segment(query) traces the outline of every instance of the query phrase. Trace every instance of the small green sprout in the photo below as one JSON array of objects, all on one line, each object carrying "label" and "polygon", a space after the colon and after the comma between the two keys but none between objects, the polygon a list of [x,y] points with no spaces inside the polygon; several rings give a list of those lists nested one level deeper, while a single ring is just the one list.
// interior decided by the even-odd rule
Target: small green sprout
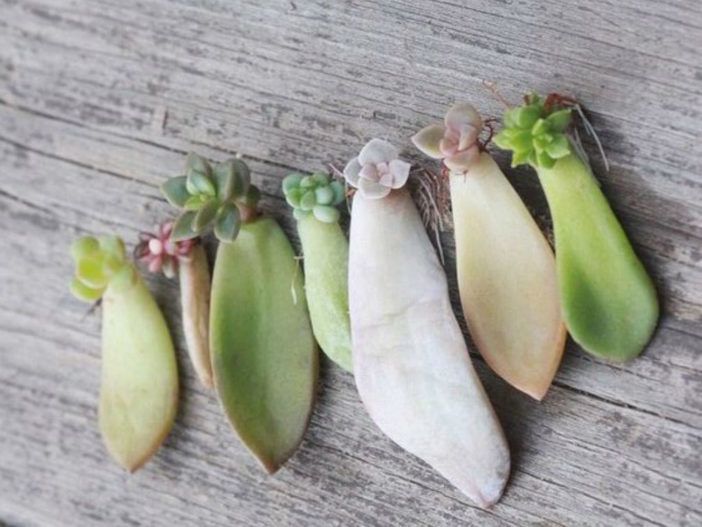
[{"label": "small green sprout", "polygon": [[572,119],[570,107],[553,110],[547,100],[540,97],[536,94],[531,94],[526,96],[526,101],[524,105],[508,109],[504,115],[504,129],[492,139],[499,148],[513,151],[512,168],[526,163],[534,167],[552,168],[557,160],[565,157],[572,151],[567,131]]},{"label": "small green sprout", "polygon": [[70,286],[70,290],[75,297],[86,302],[94,302],[100,299],[109,285],[120,289],[134,281],[134,269],[127,259],[123,242],[119,237],[110,235],[98,238],[88,236],[77,239],[71,246],[71,254],[76,266],[75,274]]},{"label": "small green sprout", "polygon": [[293,207],[293,214],[296,219],[300,220],[313,214],[317,220],[327,223],[336,223],[339,219],[340,215],[338,210],[335,206],[344,201],[345,194],[343,185],[337,181],[331,181],[329,175],[322,173],[315,173],[311,175],[305,175],[298,173],[292,173],[283,180],[282,188],[289,205]]},{"label": "small green sprout", "polygon": [[184,210],[175,221],[171,237],[173,241],[187,240],[199,236],[212,227],[215,235],[221,242],[231,242],[237,237],[242,221],[242,217],[246,218],[255,207],[260,197],[260,193],[257,187],[250,183],[250,169],[245,162],[239,159],[232,159],[219,163],[211,164],[201,156],[191,152],[186,161],[186,174],[171,178],[161,186],[161,191],[171,205]]}]

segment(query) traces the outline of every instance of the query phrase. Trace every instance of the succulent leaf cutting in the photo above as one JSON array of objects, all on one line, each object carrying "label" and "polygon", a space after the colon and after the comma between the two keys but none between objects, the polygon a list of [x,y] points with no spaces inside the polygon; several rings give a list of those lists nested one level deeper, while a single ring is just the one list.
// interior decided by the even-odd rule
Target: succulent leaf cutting
[{"label": "succulent leaf cutting", "polygon": [[[345,177],[359,188],[353,199],[349,256],[349,302],[353,348],[352,352],[354,376],[360,397],[371,417],[381,430],[399,445],[428,463],[480,506],[489,507],[500,498],[509,473],[510,456],[503,432],[471,363],[464,339],[450,304],[445,273],[431,244],[417,209],[404,185],[410,165],[397,159],[397,151],[385,141],[373,138],[346,167]],[[386,167],[378,167],[378,163],[388,163],[388,170],[378,180],[373,178]],[[393,160],[399,161],[394,164],[396,172],[389,166]],[[375,165],[375,171],[365,168]]]},{"label": "succulent leaf cutting", "polygon": [[512,165],[528,163],[535,169],[545,193],[553,220],[559,293],[566,326],[576,342],[592,355],[615,361],[629,360],[641,353],[653,334],[659,316],[659,306],[654,286],[596,180],[587,162],[571,137],[569,128],[572,109],[577,107],[577,101],[554,94],[543,99],[534,93],[526,97],[524,105],[505,111],[504,130],[494,138],[498,146],[513,151]]},{"label": "succulent leaf cutting", "polygon": [[305,290],[314,334],[323,351],[334,361],[348,371],[352,371],[350,325],[348,310],[348,242],[338,223],[339,212],[335,205],[345,200],[344,187],[340,182],[331,180],[327,174],[319,173],[308,175],[293,172],[283,180],[282,187],[288,203],[293,207],[304,256]]},{"label": "succulent leaf cutting", "polygon": [[251,184],[249,167],[237,158],[213,165],[196,154],[190,154],[186,163],[186,175],[169,179],[161,188],[170,203],[184,210],[173,226],[171,240],[175,242],[196,237],[212,228],[219,241],[212,279],[209,318],[209,339],[213,380],[220,401],[235,432],[268,472],[274,472],[294,453],[304,434],[313,407],[318,365],[318,354],[292,246],[275,219],[257,214],[256,206],[260,196],[258,189]]},{"label": "succulent leaf cutting", "polygon": [[[478,138],[480,130],[476,127],[483,122],[478,112],[469,104],[459,103],[449,109],[442,124],[429,125],[411,138],[415,146],[430,157],[441,159],[448,169],[456,249],[456,268],[463,311],[469,330],[481,354],[494,371],[514,386],[537,399],[543,398],[550,385],[560,363],[565,343],[565,328],[562,320],[553,251],[518,195],[488,152],[480,152]],[[534,123],[534,105],[524,114],[512,112],[510,119],[525,124]]]},{"label": "succulent leaf cutting", "polygon": [[299,220],[311,215],[321,222],[334,223],[338,221],[340,215],[336,206],[345,200],[344,186],[339,182],[331,180],[327,174],[321,173],[315,173],[311,175],[306,175],[298,173],[292,173],[283,180],[282,187],[287,202],[293,209],[294,217]]},{"label": "succulent leaf cutting", "polygon": [[99,420],[101,433],[108,450],[117,462],[129,471],[135,471],[151,457],[165,438],[173,424],[177,405],[178,381],[174,347],[163,316],[139,274],[127,258],[123,241],[114,235],[100,238],[84,237],[73,242],[71,253],[76,265],[76,272],[70,288],[73,294],[81,300],[92,302],[102,297],[102,377],[99,408]]},{"label": "succulent leaf cutting", "polygon": [[173,278],[178,273],[180,286],[183,330],[190,359],[199,378],[205,386],[212,387],[213,383],[208,331],[210,292],[210,272],[206,254],[199,238],[193,238],[177,241],[172,239],[173,223],[169,221],[156,226],[154,233],[140,233],[140,241],[135,250],[135,257],[147,266],[149,271],[155,273],[162,272],[166,277]]},{"label": "succulent leaf cutting", "polygon": [[186,160],[186,174],[171,178],[161,186],[161,191],[170,203],[183,211],[174,224],[171,237],[173,241],[185,240],[199,236],[211,229],[221,242],[231,242],[236,238],[242,222],[254,211],[260,197],[260,190],[250,182],[250,171],[247,164],[239,159],[230,159],[220,163],[211,164],[205,159],[192,152]]}]

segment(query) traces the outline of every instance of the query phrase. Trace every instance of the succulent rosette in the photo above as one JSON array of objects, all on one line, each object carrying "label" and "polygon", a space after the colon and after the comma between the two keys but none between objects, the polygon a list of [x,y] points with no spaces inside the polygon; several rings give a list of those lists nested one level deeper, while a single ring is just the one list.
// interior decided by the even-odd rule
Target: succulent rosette
[{"label": "succulent rosette", "polygon": [[479,114],[472,105],[465,103],[458,103],[451,107],[446,114],[443,124],[432,124],[421,130],[411,138],[414,145],[429,157],[441,160],[452,173],[465,173],[478,161],[480,150],[478,138],[483,126],[483,122]]},{"label": "succulent rosette", "polygon": [[370,199],[380,199],[385,197],[394,189],[399,189],[406,184],[411,167],[409,163],[398,159],[399,152],[392,144],[380,139],[372,139],[362,149],[358,156],[350,160],[344,169],[343,173],[348,184],[357,189],[363,197]]},{"label": "succulent rosette", "polygon": [[156,225],[153,233],[141,233],[139,237],[140,241],[135,250],[135,256],[139,262],[145,264],[150,272],[155,273],[161,272],[168,278],[173,278],[178,269],[179,261],[188,259],[193,248],[197,242],[196,238],[177,241],[172,240],[173,222],[168,221],[160,225]]},{"label": "succulent rosette", "polygon": [[327,223],[334,223],[338,221],[340,214],[336,206],[345,200],[344,186],[339,181],[332,181],[328,175],[323,173],[315,173],[311,175],[306,175],[298,173],[292,173],[283,180],[282,187],[287,202],[293,209],[293,213],[296,219],[300,220],[310,215],[314,215],[317,220]]}]

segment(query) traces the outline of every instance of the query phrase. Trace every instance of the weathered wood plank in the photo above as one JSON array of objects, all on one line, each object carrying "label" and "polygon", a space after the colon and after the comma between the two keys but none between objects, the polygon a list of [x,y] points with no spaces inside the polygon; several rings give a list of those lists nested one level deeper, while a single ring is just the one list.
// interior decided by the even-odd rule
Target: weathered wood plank
[{"label": "weathered wood plank", "polygon": [[[161,524],[332,525],[525,525],[696,525],[702,522],[702,405],[698,399],[702,382],[702,253],[702,201],[700,123],[700,7],[692,2],[596,2],[580,7],[577,2],[473,3],[358,1],[331,5],[325,2],[142,2],[2,1],[0,9],[0,225],[3,229],[0,307],[0,522],[37,525]],[[294,240],[294,226],[280,198],[279,181],[290,169],[310,170],[346,160],[368,136],[381,135],[405,146],[412,131],[438,117],[451,100],[468,97],[491,114],[500,113],[499,105],[480,85],[482,79],[496,80],[511,98],[527,87],[572,91],[591,108],[614,169],[601,177],[605,189],[660,286],[665,314],[656,338],[643,357],[626,366],[603,365],[571,346],[549,397],[539,406],[503,384],[476,357],[476,364],[506,428],[514,456],[514,475],[504,499],[492,512],[479,511],[427,467],[384,439],[362,410],[350,376],[327,364],[323,370],[319,403],[303,448],[275,478],[266,477],[232,436],[212,395],[200,388],[181,349],[183,403],[173,434],[148,468],[130,478],[106,459],[94,422],[99,365],[99,317],[68,297],[66,285],[71,269],[65,249],[75,234],[113,230],[129,239],[169,212],[155,186],[181,169],[184,153],[194,147],[216,160],[237,151],[246,154],[265,193],[264,208],[281,220]],[[176,286],[158,278],[150,282],[181,344]],[[545,213],[543,198],[529,172],[517,171],[511,179],[537,214]],[[450,277],[454,247],[448,232],[442,237]]]}]

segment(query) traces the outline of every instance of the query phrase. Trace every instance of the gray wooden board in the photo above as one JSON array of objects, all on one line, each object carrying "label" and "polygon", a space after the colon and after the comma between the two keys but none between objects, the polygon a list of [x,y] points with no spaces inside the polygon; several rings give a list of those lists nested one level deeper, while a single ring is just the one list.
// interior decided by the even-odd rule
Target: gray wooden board
[{"label": "gray wooden board", "polygon": [[[702,525],[702,111],[702,4],[693,0],[553,1],[248,1],[0,0],[0,443],[0,521],[12,525],[321,525],[691,525]],[[498,115],[502,108],[481,81],[494,81],[510,101],[529,89],[572,93],[586,105],[613,167],[606,174],[590,140],[586,144],[607,195],[659,287],[664,311],[657,336],[641,358],[622,366],[591,359],[571,342],[552,389],[540,405],[504,384],[473,354],[475,363],[505,427],[513,454],[513,474],[503,500],[491,511],[481,511],[424,464],[390,443],[365,415],[350,375],[323,360],[317,405],[302,448],[276,476],[267,476],[232,435],[214,396],[198,384],[183,348],[177,285],[160,278],[148,279],[179,344],[182,396],[175,428],[155,458],[140,472],[128,476],[107,458],[96,428],[100,317],[69,296],[67,286],[72,270],[66,248],[77,234],[115,232],[129,240],[172,212],[156,191],[159,183],[181,171],[185,153],[193,149],[215,160],[243,153],[264,193],[263,209],[280,220],[297,247],[296,229],[281,195],[279,181],[290,170],[310,171],[345,163],[369,137],[385,137],[399,145],[410,158],[418,159],[407,139],[416,129],[438,119],[453,100],[470,100],[487,115]],[[495,156],[529,206],[540,216],[547,214],[544,199],[530,170],[510,170],[504,153]],[[453,235],[447,230],[441,237],[456,312]]]}]

